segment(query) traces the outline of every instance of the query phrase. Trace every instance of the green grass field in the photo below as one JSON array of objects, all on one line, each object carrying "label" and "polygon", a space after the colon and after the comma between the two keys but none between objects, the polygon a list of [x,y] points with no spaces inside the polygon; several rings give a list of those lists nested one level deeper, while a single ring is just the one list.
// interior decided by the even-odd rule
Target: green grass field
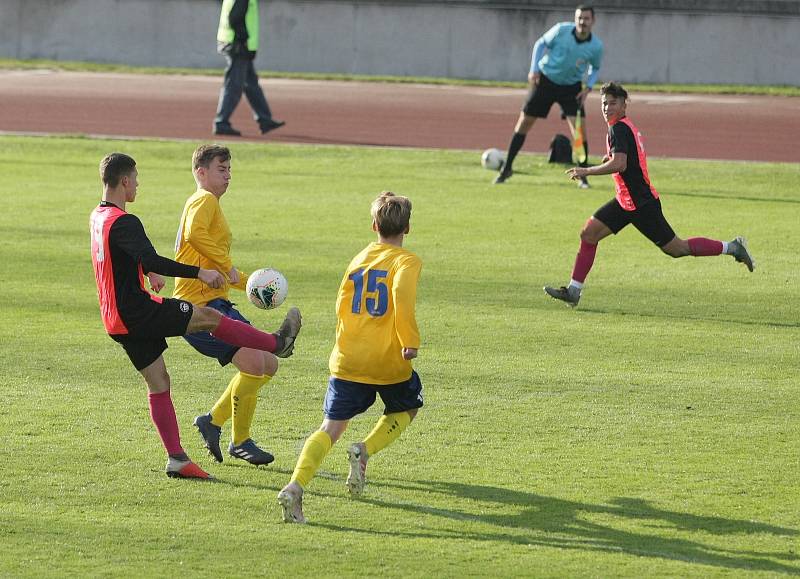
[{"label": "green grass field", "polygon": [[[261,394],[253,436],[278,457],[271,467],[258,469],[232,459],[218,466],[202,453],[191,419],[207,411],[232,375],[176,338],[165,354],[186,449],[218,478],[214,484],[165,478],[163,450],[148,417],[144,384],[118,346],[103,333],[89,257],[88,215],[100,197],[97,162],[112,149],[127,152],[139,161],[140,197],[128,209],[141,217],[158,251],[169,257],[183,201],[195,189],[189,168],[194,143],[0,137],[2,302],[0,363],[4,401],[0,409],[5,438],[0,471],[0,576],[114,576],[493,577],[800,576],[800,334],[797,243],[799,165],[651,160],[650,173],[678,235],[723,238],[746,234],[759,266],[753,275],[729,257],[671,260],[631,229],[602,243],[580,307],[573,311],[545,297],[542,285],[567,282],[584,219],[612,195],[611,178],[595,178],[591,191],[580,191],[540,156],[522,156],[508,185],[493,188],[475,153],[251,144],[234,145],[234,183],[222,201],[234,234],[234,262],[245,270],[271,264],[290,279],[290,303],[301,306],[305,324],[295,353]],[[335,293],[347,261],[371,239],[369,202],[384,188],[412,197],[415,212],[406,246],[424,259],[417,314],[424,342],[416,365],[425,385],[426,407],[400,440],[370,461],[368,490],[361,501],[347,497],[345,443],[335,447],[305,495],[306,526],[282,524],[275,494],[287,482],[304,439],[319,425],[333,335]],[[260,312],[240,298],[241,310],[259,327],[276,328],[285,310]],[[343,443],[367,434],[382,409],[376,407],[353,423]]]}]

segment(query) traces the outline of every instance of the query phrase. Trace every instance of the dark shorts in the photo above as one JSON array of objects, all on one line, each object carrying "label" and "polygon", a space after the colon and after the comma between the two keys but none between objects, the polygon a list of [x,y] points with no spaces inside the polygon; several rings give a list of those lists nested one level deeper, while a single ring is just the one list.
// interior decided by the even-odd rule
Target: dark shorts
[{"label": "dark shorts", "polygon": [[111,338],[120,343],[131,361],[139,372],[157,360],[168,347],[165,337],[185,335],[193,310],[192,304],[186,301],[169,298],[165,298],[143,322],[133,328],[129,328],[129,333],[122,335],[110,335]]},{"label": "dark shorts", "polygon": [[376,395],[380,396],[385,405],[384,414],[388,414],[421,408],[423,405],[422,384],[416,371],[412,371],[412,375],[409,380],[395,384],[379,386],[349,381],[330,377],[323,407],[325,417],[332,420],[348,420],[365,411],[376,401]]},{"label": "dark shorts", "polygon": [[660,199],[650,200],[639,206],[633,211],[626,211],[619,204],[616,199],[612,199],[594,213],[593,217],[603,223],[615,234],[616,234],[630,223],[658,247],[662,247],[675,238],[675,233],[663,214]]},{"label": "dark shorts", "polygon": [[[229,364],[240,347],[231,345],[216,338],[207,332],[197,332],[199,333],[188,334],[183,336],[186,341],[202,354],[209,357],[217,359],[221,367]],[[215,309],[227,317],[249,324],[251,323],[237,311],[232,302],[222,299],[214,299],[205,306]]]},{"label": "dark shorts", "polygon": [[[525,115],[546,119],[553,104],[557,102],[560,106],[564,115],[571,117],[577,116],[578,104],[576,98],[582,89],[581,82],[570,85],[559,85],[554,83],[542,74],[538,85],[530,90],[522,110]],[[581,106],[581,115],[585,118],[585,110]]]}]

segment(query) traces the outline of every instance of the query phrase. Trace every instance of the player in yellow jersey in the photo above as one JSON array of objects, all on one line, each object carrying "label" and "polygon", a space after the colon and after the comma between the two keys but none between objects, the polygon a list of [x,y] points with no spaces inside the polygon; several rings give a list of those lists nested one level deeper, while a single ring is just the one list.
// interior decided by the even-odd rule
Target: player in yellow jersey
[{"label": "player in yellow jersey", "polygon": [[379,395],[385,405],[384,414],[364,441],[352,444],[347,450],[350,467],[347,485],[351,495],[359,495],[364,489],[367,460],[398,438],[423,405],[422,384],[410,361],[417,356],[420,340],[415,316],[416,288],[422,264],[418,256],[402,248],[404,237],[408,233],[412,206],[408,199],[385,191],[372,204],[373,227],[379,241],[371,243],[351,260],[341,283],[336,303],[337,317],[336,341],[329,361],[330,377],[323,407],[324,419],[319,429],[306,440],[289,483],[277,494],[285,522],[305,523],[301,502],[304,490],[335,442],[341,437],[352,418],[368,409]]},{"label": "player in yellow jersey", "polygon": [[[227,147],[216,145],[202,145],[195,150],[193,157],[193,172],[198,189],[186,202],[181,219],[176,240],[176,259],[186,263],[225,272],[228,283],[217,289],[212,289],[189,278],[177,278],[174,296],[199,306],[206,306],[217,310],[227,317],[249,323],[237,310],[229,299],[230,287],[245,291],[247,275],[233,265],[230,255],[231,232],[220,205],[220,198],[227,190],[231,176],[231,154]],[[222,366],[232,362],[238,370],[219,399],[208,414],[197,416],[194,423],[211,455],[219,462],[224,461],[220,446],[221,426],[232,417],[232,440],[228,448],[229,455],[260,466],[271,463],[275,457],[257,446],[250,435],[259,389],[276,374],[278,367],[277,355],[249,348],[242,348],[229,344],[206,332],[183,336],[201,354],[217,359]],[[300,328],[300,314],[298,308],[290,308],[283,326]],[[277,353],[281,357],[289,357],[292,353],[294,338],[291,349]]]}]

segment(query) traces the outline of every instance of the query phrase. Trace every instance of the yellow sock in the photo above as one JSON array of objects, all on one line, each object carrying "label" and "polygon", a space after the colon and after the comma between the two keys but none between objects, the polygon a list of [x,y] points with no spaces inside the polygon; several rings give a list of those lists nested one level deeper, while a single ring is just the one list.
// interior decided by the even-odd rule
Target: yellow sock
[{"label": "yellow sock", "polygon": [[404,411],[381,416],[377,423],[370,434],[364,440],[368,456],[372,456],[396,440],[411,422],[411,417],[408,412]]},{"label": "yellow sock", "polygon": [[223,393],[215,404],[211,411],[212,424],[220,427],[232,417],[232,404],[231,402],[233,386],[238,382],[238,373],[231,380]]},{"label": "yellow sock", "polygon": [[240,445],[250,437],[250,430],[257,402],[258,391],[271,377],[267,375],[258,376],[239,372],[231,382],[232,386],[231,392],[232,408],[232,437],[234,445]]},{"label": "yellow sock", "polygon": [[333,443],[329,435],[323,431],[319,430],[308,437],[300,454],[290,482],[296,482],[304,489],[314,476],[322,462],[332,447]]}]

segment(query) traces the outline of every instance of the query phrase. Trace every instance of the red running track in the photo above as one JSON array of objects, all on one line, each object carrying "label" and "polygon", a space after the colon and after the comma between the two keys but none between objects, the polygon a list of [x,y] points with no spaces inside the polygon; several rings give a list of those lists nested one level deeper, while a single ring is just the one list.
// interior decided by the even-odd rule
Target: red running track
[{"label": "red running track", "polygon": [[[284,142],[465,149],[506,148],[526,92],[521,89],[304,80],[261,79],[275,117],[286,121],[288,125],[262,138],[243,98],[232,123],[245,133],[243,139]],[[208,141],[222,77],[145,75],[43,71],[0,71],[0,132],[76,134],[172,138]],[[794,143],[800,133],[800,98],[785,97],[633,93],[628,114],[643,132],[650,156],[763,161],[796,162],[799,156]],[[549,118],[534,125],[523,150],[544,153],[555,132],[569,133],[555,107]],[[588,126],[590,153],[600,156],[605,148],[605,130],[599,108],[599,96],[595,90],[588,100]]]}]

